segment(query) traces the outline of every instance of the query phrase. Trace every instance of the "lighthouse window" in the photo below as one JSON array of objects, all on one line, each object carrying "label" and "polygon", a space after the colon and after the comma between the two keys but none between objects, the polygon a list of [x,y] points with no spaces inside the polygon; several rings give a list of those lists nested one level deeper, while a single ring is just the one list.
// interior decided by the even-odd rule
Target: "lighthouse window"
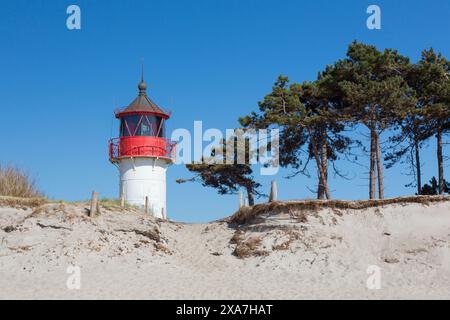
[{"label": "lighthouse window", "polygon": [[131,116],[126,116],[122,118],[121,127],[121,136],[133,136],[138,132],[137,127],[139,124],[141,116],[139,115],[129,115]]},{"label": "lighthouse window", "polygon": [[144,136],[149,136],[153,135],[151,133],[151,129],[149,125],[143,122],[140,127],[140,134],[137,135]]},{"label": "lighthouse window", "polygon": [[131,136],[152,136],[165,137],[165,124],[164,120],[160,117],[147,115],[142,116],[140,115],[131,115],[123,117],[121,122],[120,129],[120,133],[122,137]]},{"label": "lighthouse window", "polygon": [[146,116],[144,122],[143,120],[143,125],[148,126],[149,129],[148,134],[142,134],[145,135],[163,137],[164,137],[165,133],[164,123],[161,117],[151,116]]},{"label": "lighthouse window", "polygon": [[162,125],[159,127],[161,128],[158,136],[161,137],[165,137],[165,121],[161,119],[159,119],[160,123],[162,120]]}]

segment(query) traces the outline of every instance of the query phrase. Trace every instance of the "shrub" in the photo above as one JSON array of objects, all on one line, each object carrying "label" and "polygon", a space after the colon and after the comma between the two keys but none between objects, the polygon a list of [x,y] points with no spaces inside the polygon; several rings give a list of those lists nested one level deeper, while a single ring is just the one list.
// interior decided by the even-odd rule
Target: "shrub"
[{"label": "shrub", "polygon": [[[429,183],[424,185],[421,190],[421,195],[438,195],[439,193],[439,188],[438,184],[437,179],[433,176]],[[450,195],[450,183],[448,182],[444,179],[444,193],[449,193]]]}]

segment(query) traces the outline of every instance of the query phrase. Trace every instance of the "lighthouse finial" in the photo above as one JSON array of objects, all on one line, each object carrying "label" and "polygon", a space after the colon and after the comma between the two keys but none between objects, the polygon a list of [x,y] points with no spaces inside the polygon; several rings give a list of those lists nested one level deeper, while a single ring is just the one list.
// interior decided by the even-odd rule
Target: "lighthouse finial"
[{"label": "lighthouse finial", "polygon": [[144,80],[144,62],[142,58],[141,63],[141,81],[138,86],[140,96],[141,95],[145,95],[146,93],[147,86]]}]

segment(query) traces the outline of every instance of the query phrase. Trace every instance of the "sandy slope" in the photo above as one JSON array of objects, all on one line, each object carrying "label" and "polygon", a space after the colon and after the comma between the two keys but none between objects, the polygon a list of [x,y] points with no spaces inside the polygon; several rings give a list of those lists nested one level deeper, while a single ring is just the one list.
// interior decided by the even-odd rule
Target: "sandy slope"
[{"label": "sandy slope", "polygon": [[[342,210],[322,209],[316,212],[265,214],[258,220],[243,226],[233,227],[224,222],[205,224],[185,224],[161,222],[135,212],[103,211],[102,215],[94,219],[88,218],[82,205],[47,204],[35,209],[0,208],[0,298],[77,298],[100,299],[108,298],[191,299],[230,299],[367,298],[429,298],[450,299],[450,201],[442,201],[425,206],[420,204],[398,204],[360,210]],[[381,290],[369,290],[366,285],[368,265],[377,265],[381,271]],[[66,285],[69,264],[81,267],[81,289],[69,290]]]}]

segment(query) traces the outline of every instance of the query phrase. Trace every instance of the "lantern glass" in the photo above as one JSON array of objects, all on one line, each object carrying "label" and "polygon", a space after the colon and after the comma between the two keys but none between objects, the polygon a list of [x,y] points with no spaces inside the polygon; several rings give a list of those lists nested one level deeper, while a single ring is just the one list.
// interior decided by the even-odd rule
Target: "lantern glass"
[{"label": "lantern glass", "polygon": [[149,115],[129,115],[125,116],[121,119],[120,132],[120,137],[133,136],[146,136],[165,137],[165,122],[163,118],[157,116]]}]

